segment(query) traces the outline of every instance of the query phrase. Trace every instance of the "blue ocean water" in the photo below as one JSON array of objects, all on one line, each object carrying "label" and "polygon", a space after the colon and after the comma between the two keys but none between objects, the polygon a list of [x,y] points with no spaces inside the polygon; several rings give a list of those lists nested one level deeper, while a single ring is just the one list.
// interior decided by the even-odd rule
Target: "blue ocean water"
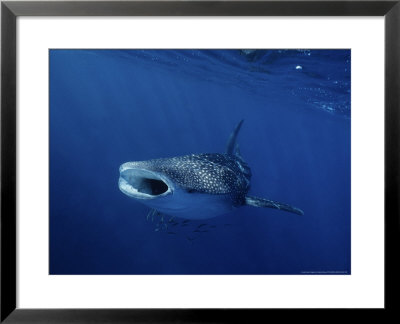
[{"label": "blue ocean water", "polygon": [[[49,230],[50,274],[351,274],[350,229],[350,93],[350,50],[239,50],[50,50],[50,226]],[[242,156],[252,169],[251,194],[296,206],[305,212],[302,216],[268,208],[240,207],[228,214],[208,220],[184,222],[180,220],[166,229],[159,230],[159,216],[147,218],[149,208],[123,194],[118,188],[119,166],[125,162],[198,153],[222,153],[232,130],[241,119],[245,119],[238,140]]]}]

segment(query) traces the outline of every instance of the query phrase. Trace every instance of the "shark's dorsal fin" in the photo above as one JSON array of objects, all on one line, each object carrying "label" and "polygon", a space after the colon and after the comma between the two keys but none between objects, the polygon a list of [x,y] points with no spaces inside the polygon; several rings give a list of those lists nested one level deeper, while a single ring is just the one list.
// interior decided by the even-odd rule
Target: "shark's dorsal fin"
[{"label": "shark's dorsal fin", "polygon": [[245,204],[250,206],[259,207],[264,207],[277,209],[282,210],[300,215],[304,215],[303,211],[295,207],[270,200],[263,198],[256,197],[252,196],[246,196],[245,199]]},{"label": "shark's dorsal fin", "polygon": [[241,120],[235,128],[233,132],[232,132],[228,141],[227,144],[225,153],[231,155],[235,154],[236,153],[235,151],[237,135],[238,135],[240,129],[243,122],[243,120]]},{"label": "shark's dorsal fin", "polygon": [[235,147],[234,151],[234,155],[235,155],[241,158],[241,156],[239,144],[236,144]]}]

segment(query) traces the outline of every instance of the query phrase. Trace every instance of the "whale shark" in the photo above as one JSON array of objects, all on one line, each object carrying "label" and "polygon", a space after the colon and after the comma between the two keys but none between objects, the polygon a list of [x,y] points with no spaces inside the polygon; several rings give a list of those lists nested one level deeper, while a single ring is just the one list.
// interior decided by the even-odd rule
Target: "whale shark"
[{"label": "whale shark", "polygon": [[229,138],[224,153],[211,153],[193,154],[175,157],[154,159],[143,161],[126,162],[119,167],[119,189],[126,195],[146,205],[159,213],[185,219],[206,219],[229,213],[234,209],[243,206],[263,207],[272,208],[300,215],[304,214],[302,210],[290,205],[267,199],[254,196],[248,194],[250,188],[251,170],[240,154],[239,146],[236,142],[243,120],[241,120],[234,129]]}]

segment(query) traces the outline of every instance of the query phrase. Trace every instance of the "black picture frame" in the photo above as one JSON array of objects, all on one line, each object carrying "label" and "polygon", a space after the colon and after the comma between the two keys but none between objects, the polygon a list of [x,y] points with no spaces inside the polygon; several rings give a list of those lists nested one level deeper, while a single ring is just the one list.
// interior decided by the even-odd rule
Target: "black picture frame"
[{"label": "black picture frame", "polygon": [[[385,263],[385,309],[363,310],[364,314],[371,320],[374,316],[381,321],[383,316],[396,312],[400,305],[398,296],[399,286],[397,260],[400,255],[399,183],[400,177],[399,171],[400,153],[399,137],[400,123],[400,0],[392,1],[283,1],[188,1],[179,1],[5,1],[1,1],[1,243],[1,284],[0,321],[7,323],[91,323],[95,322],[108,323],[133,323],[154,322],[192,323],[203,322],[243,322],[247,323],[265,321],[274,313],[290,310],[256,309],[55,309],[16,309],[16,161],[16,46],[17,42],[16,19],[20,16],[384,16],[385,22]],[[310,319],[311,312],[317,313],[318,318],[324,310],[334,317],[337,310],[296,309],[292,311],[305,318]],[[357,312],[359,317],[361,310],[347,310],[347,312]]]}]

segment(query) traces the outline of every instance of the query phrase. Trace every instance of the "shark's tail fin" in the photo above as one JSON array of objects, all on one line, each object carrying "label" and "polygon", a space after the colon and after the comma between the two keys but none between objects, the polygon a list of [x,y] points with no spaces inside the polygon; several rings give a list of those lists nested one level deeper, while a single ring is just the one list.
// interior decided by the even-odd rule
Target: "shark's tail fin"
[{"label": "shark's tail fin", "polygon": [[235,151],[236,144],[235,146],[236,142],[237,136],[239,132],[241,127],[244,120],[241,120],[235,128],[233,132],[232,132],[228,141],[227,144],[225,153],[231,155],[236,154],[236,149]]},{"label": "shark's tail fin", "polygon": [[245,204],[250,206],[259,207],[264,207],[277,209],[282,210],[300,215],[304,215],[303,211],[295,207],[270,200],[264,198],[260,198],[252,196],[246,196],[245,199]]}]

